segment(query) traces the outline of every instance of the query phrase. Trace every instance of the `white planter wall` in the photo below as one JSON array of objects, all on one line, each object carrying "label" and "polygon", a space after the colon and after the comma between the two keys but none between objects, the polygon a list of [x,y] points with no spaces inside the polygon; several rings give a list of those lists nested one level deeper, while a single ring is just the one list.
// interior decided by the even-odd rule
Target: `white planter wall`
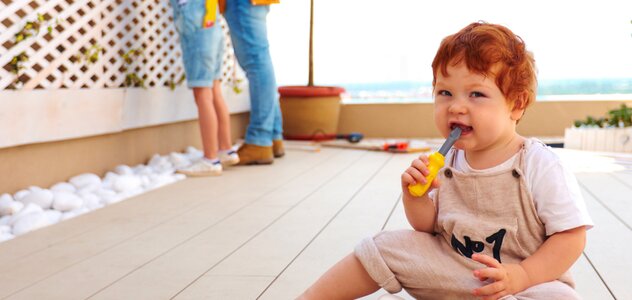
[{"label": "white planter wall", "polygon": [[564,148],[583,150],[607,152],[621,152],[632,153],[632,127],[620,128],[576,128],[574,127],[565,129],[564,144]]},{"label": "white planter wall", "polygon": [[[19,91],[0,91],[0,148],[42,142],[55,141],[118,132],[129,129],[139,128],[197,119],[197,109],[191,91],[183,86],[172,91],[168,88],[157,88],[145,89],[139,88],[125,89],[121,88],[111,89],[86,89],[74,90],[66,89]],[[247,88],[238,94],[227,88],[223,90],[230,113],[249,112],[249,94]]]}]

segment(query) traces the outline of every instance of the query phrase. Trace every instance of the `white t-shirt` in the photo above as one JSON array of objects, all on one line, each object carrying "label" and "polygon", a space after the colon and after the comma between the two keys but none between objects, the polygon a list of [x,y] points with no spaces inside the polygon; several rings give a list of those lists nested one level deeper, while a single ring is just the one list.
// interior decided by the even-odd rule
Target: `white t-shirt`
[{"label": "white t-shirt", "polygon": [[[523,173],[525,177],[526,185],[533,198],[534,203],[538,216],[545,226],[547,236],[563,231],[575,228],[583,225],[588,229],[592,228],[593,223],[588,213],[577,181],[573,173],[566,167],[558,156],[547,146],[534,139],[525,139],[527,149]],[[464,151],[457,151],[454,168],[462,173],[477,173],[481,174],[511,169],[518,157],[518,153],[499,165],[482,170],[474,169],[466,162]],[[436,190],[429,192],[429,197],[434,200]]]}]

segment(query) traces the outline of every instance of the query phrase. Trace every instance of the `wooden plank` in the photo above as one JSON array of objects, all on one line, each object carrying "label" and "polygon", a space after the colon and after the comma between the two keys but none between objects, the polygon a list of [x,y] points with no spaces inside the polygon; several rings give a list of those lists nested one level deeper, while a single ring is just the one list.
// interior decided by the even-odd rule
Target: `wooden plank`
[{"label": "wooden plank", "polygon": [[[218,205],[210,205],[203,207],[194,215],[178,218],[187,227],[203,224],[199,231],[189,235],[186,241],[164,245],[160,237],[146,237],[157,247],[164,249],[161,254],[153,257],[133,257],[125,262],[125,270],[113,270],[119,273],[116,278],[111,278],[92,289],[92,299],[116,299],[132,297],[134,299],[161,299],[173,297],[204,273],[262,231],[289,208],[283,205],[267,205],[266,200],[283,196],[297,200],[311,192],[330,179],[332,171],[343,170],[363,153],[340,151],[335,156],[311,166],[301,173],[295,175],[288,171],[290,177],[282,176],[280,170],[268,169],[268,174],[279,174],[279,176],[268,176],[260,179],[259,186],[276,186],[277,188],[269,192],[255,185],[251,189],[236,188]],[[207,220],[220,207],[248,196],[252,194],[255,200],[217,222]],[[119,253],[109,253],[96,260],[66,272],[72,274],[80,274],[87,269],[114,269],[108,266],[119,259]],[[284,192],[287,185],[302,187],[297,193],[290,194]],[[155,230],[164,233],[168,233],[175,224],[166,224]],[[122,252],[136,248],[133,242],[120,246]],[[63,284],[64,276],[50,282],[48,286]],[[166,234],[162,239],[171,239],[173,234]],[[287,163],[295,167],[298,162],[291,161]],[[92,282],[83,283],[94,286]],[[311,156],[321,156],[316,153]]]},{"label": "wooden plank", "polygon": [[[252,187],[263,192],[275,189],[278,185],[267,185],[263,183],[272,169],[276,169],[281,180],[289,180],[297,175],[310,170],[329,156],[325,153],[308,158],[307,153],[299,153],[296,157],[304,157],[303,161],[293,163],[289,160],[282,160],[272,168],[258,167],[249,168],[247,172],[233,172],[229,169],[223,176],[212,178],[189,179],[105,208],[93,213],[82,216],[82,222],[89,224],[93,214],[97,213],[107,215],[108,224],[67,240],[65,243],[56,244],[45,251],[41,251],[27,257],[6,263],[0,271],[0,295],[4,296],[13,294],[32,285],[31,291],[40,291],[38,282],[51,277],[63,279],[64,269],[73,266],[78,267],[90,261],[98,261],[98,257],[114,252],[128,241],[138,247],[133,249],[128,253],[120,253],[120,260],[126,260],[132,253],[148,256],[159,250],[153,245],[138,244],[143,240],[143,235],[152,236],[157,232],[153,228],[162,224],[176,224],[184,216],[195,214],[200,208],[205,206],[220,207],[217,214],[210,217],[220,219],[232,213],[258,194],[247,194],[245,190],[241,194],[233,192],[244,186],[244,182],[251,182]],[[56,290],[62,293],[77,289],[62,289],[63,284],[56,288],[44,289],[48,298],[53,297]],[[172,242],[189,237],[176,235],[167,237],[158,237]],[[222,200],[231,197],[234,201],[222,206]],[[178,224],[182,230],[187,230],[186,224]],[[87,270],[88,275],[99,269]],[[87,288],[92,285],[81,285],[80,288]],[[85,275],[78,280],[90,278]],[[62,280],[68,284],[74,281]],[[93,278],[95,284],[100,281]],[[191,226],[192,231],[198,227]],[[94,274],[91,276],[106,276]]]},{"label": "wooden plank", "polygon": [[274,276],[238,276],[222,275],[218,276],[210,275],[206,275],[197,282],[204,282],[214,288],[204,289],[197,288],[190,290],[189,289],[178,295],[176,299],[183,300],[218,299],[256,299],[260,292],[266,288],[270,282],[274,280]]},{"label": "wooden plank", "polygon": [[[214,276],[241,276],[245,279],[265,275],[276,276],[281,273],[313,238],[333,219],[337,219],[337,215],[355,195],[359,191],[363,188],[384,165],[390,159],[391,155],[380,153],[367,153],[364,157],[343,173],[336,175],[325,185],[296,205],[276,222],[259,235],[214,268],[183,292],[196,294],[200,291],[212,291],[217,287],[211,284]],[[280,205],[276,199],[270,199],[269,205]],[[234,299],[237,295],[229,295],[229,299]],[[362,223],[358,223],[358,227],[363,227]],[[251,286],[246,284],[244,288]],[[258,293],[264,291],[260,289]]]},{"label": "wooden plank", "polygon": [[347,254],[353,251],[354,247],[362,238],[373,235],[380,231],[397,200],[400,193],[400,175],[413,156],[409,155],[394,155],[392,159],[376,174],[328,224],[324,224],[321,232],[316,235],[314,239],[278,277],[259,299],[292,299],[301,293],[332,265]]},{"label": "wooden plank", "polygon": [[[632,253],[628,250],[632,248],[632,232],[627,224],[613,214],[613,208],[606,206],[613,204],[616,199],[601,198],[607,196],[617,197],[608,190],[615,189],[621,189],[613,186],[610,174],[577,174],[588,210],[596,226],[587,232],[587,243],[584,253],[616,299],[632,299],[632,286],[629,279],[629,270],[632,270]],[[603,186],[598,186],[595,182],[601,182]]]},{"label": "wooden plank", "polygon": [[401,191],[396,205],[393,211],[386,222],[383,230],[388,230],[413,229],[411,225],[409,224],[404,211],[403,203],[401,199]]},{"label": "wooden plank", "polygon": [[613,176],[619,181],[626,186],[630,188],[632,188],[632,171],[627,171],[629,172],[614,172],[610,174]]},{"label": "wooden plank", "polygon": [[623,222],[630,230],[632,227],[632,201],[630,195],[632,195],[632,187],[627,186],[617,179],[611,173],[580,173],[576,175],[583,187],[608,209],[613,214]]},{"label": "wooden plank", "polygon": [[571,270],[576,285],[575,289],[583,299],[614,299],[612,295],[593,267],[588,260],[584,253],[573,266]]}]

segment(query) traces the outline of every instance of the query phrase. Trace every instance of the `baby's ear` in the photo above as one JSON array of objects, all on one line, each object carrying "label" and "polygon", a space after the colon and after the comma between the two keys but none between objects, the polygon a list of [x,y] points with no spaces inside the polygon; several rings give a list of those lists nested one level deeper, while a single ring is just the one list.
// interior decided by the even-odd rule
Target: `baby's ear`
[{"label": "baby's ear", "polygon": [[527,91],[522,93],[518,94],[516,98],[511,105],[512,105],[511,118],[513,120],[517,121],[521,119],[524,114],[526,107],[527,99],[528,95]]}]

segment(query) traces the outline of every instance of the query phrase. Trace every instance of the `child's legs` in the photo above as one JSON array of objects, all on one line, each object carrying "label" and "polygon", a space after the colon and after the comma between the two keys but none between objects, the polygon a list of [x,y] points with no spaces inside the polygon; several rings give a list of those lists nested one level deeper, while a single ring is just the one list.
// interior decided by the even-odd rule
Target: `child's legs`
[{"label": "child's legs", "polygon": [[411,230],[383,231],[374,237],[363,240],[355,249],[355,254],[371,278],[387,291],[391,293],[399,292],[403,288],[414,297],[425,299],[435,299],[438,295],[450,299],[464,299],[473,298],[472,290],[482,285],[474,276],[472,272],[479,264],[456,253],[441,236]]},{"label": "child's legs", "polygon": [[526,300],[551,299],[562,300],[576,300],[581,298],[573,288],[566,284],[557,280],[553,281],[544,283],[533,286],[519,293],[514,296],[510,296],[503,298],[507,300],[511,299]]},{"label": "child's legs", "polygon": [[218,146],[218,120],[213,103],[213,95],[211,87],[194,87],[193,91],[198,110],[199,123],[204,153],[204,157],[211,159],[217,158]]},{"label": "child's legs", "polygon": [[213,84],[213,103],[217,117],[218,123],[218,130],[219,150],[227,150],[231,148],[232,144],[231,139],[230,120],[230,116],[229,111],[223,97],[221,87],[221,80],[215,80]]},{"label": "child's legs", "polygon": [[355,299],[372,293],[376,291],[380,288],[366,271],[360,262],[354,254],[349,254],[344,258],[332,267],[324,274],[307,290],[298,299]]}]

